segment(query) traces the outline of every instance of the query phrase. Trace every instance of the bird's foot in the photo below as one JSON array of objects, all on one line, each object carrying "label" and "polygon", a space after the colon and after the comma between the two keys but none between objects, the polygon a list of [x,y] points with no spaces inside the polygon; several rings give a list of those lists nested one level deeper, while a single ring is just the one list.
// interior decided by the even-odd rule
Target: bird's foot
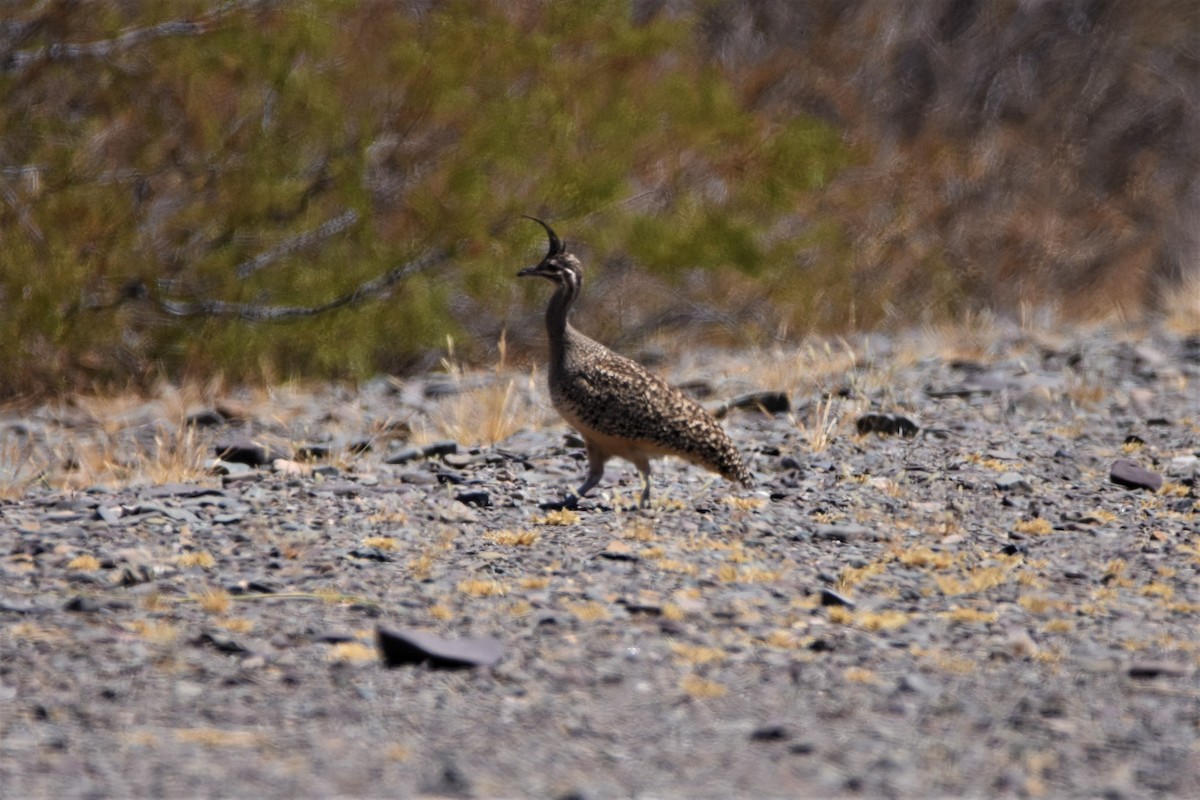
[{"label": "bird's foot", "polygon": [[547,501],[539,504],[539,509],[547,511],[570,510],[574,510],[578,507],[579,497],[574,494],[568,494],[562,500],[556,501]]}]

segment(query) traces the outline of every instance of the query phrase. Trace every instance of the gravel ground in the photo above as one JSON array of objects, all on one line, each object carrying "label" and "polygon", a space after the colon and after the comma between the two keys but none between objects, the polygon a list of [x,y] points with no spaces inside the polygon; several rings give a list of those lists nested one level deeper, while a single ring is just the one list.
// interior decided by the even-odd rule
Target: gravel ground
[{"label": "gravel ground", "polygon": [[[1200,336],[1098,329],[1040,334],[999,326],[929,347],[915,336],[775,353],[708,353],[657,367],[715,404],[748,390],[787,390],[791,413],[732,410],[724,421],[758,481],[748,492],[677,461],[657,462],[654,508],[636,511],[637,472],[621,462],[574,514],[539,510],[583,477],[583,452],[549,413],[539,383],[488,372],[233,399],[196,409],[177,399],[42,408],[1,417],[0,604],[0,797],[656,796],[1200,796],[1200,610],[1197,460],[1200,444]],[[376,649],[376,629],[433,632],[486,662],[486,637],[503,648],[498,664],[456,669],[445,658],[387,667]],[[437,436],[433,420],[468,419],[512,408],[547,419],[487,446],[426,447]],[[325,459],[221,466],[229,475],[171,474],[172,452],[253,440],[276,451],[226,453],[244,461],[330,450]],[[900,413],[920,429],[912,436],[857,432],[856,422],[870,411]],[[100,441],[113,464],[92,485],[84,443]],[[31,481],[27,465],[54,458],[42,481]],[[870,417],[863,428],[905,426]]]}]

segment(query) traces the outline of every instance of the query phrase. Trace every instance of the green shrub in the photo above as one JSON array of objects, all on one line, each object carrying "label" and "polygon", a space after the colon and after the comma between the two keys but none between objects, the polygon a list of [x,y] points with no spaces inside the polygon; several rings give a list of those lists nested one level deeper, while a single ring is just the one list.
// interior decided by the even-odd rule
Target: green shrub
[{"label": "green shrub", "polygon": [[[217,374],[236,381],[302,376],[355,378],[412,363],[453,335],[461,342],[483,333],[487,319],[499,326],[519,293],[511,274],[529,258],[540,231],[511,223],[523,212],[543,215],[597,253],[620,253],[668,281],[696,269],[721,271],[783,295],[812,294],[812,273],[800,267],[816,248],[834,260],[822,269],[822,282],[843,280],[850,256],[834,221],[813,217],[807,197],[850,161],[836,130],[807,118],[774,118],[745,109],[730,78],[704,60],[691,19],[662,17],[635,26],[625,2],[561,3],[448,2],[412,15],[393,3],[314,0],[213,16],[200,35],[151,38],[94,56],[26,59],[0,75],[0,173],[7,199],[0,206],[0,392],[9,396]],[[166,314],[155,300],[215,300],[264,306],[317,306],[423,253],[448,247],[453,256],[381,299],[311,318],[272,324]],[[19,53],[63,42],[119,42],[118,35],[210,8],[207,4],[118,3],[113,1],[29,11],[47,17]],[[350,211],[359,222],[239,276],[239,268]],[[150,299],[116,302],[130,286],[146,286]],[[801,312],[803,304],[775,303],[784,318]]]}]

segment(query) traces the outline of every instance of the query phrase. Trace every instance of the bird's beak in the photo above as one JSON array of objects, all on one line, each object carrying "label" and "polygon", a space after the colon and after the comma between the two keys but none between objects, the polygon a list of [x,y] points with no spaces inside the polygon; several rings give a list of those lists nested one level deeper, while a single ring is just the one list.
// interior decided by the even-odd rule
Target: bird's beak
[{"label": "bird's beak", "polygon": [[521,270],[517,273],[517,277],[523,277],[532,275],[536,274],[538,267],[533,265],[532,267],[528,267]]}]

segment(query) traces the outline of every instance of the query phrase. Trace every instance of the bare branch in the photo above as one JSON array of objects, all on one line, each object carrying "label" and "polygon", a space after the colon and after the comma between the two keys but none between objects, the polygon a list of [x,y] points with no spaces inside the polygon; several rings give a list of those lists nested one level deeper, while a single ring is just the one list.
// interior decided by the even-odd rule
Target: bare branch
[{"label": "bare branch", "polygon": [[286,240],[274,248],[240,264],[236,269],[237,278],[246,278],[272,263],[289,254],[312,245],[324,239],[335,235],[357,223],[359,219],[358,213],[351,209],[313,229]]},{"label": "bare branch", "polygon": [[450,256],[450,250],[444,248],[429,251],[403,265],[394,268],[383,275],[359,285],[352,291],[321,305],[312,307],[292,306],[267,306],[249,303],[233,303],[216,300],[203,300],[195,302],[184,302],[161,298],[155,299],[157,306],[167,314],[177,317],[217,317],[234,318],[250,322],[279,322],[299,318],[311,317],[343,307],[354,306],[384,294],[405,278],[433,267],[446,261]]},{"label": "bare branch", "polygon": [[85,43],[54,43],[47,46],[13,52],[0,59],[0,70],[9,71],[22,70],[31,64],[43,61],[60,61],[90,58],[103,58],[155,39],[183,36],[196,36],[208,32],[216,22],[229,14],[266,5],[262,0],[231,0],[216,7],[209,13],[191,20],[173,20],[146,27],[130,29],[115,38]]}]

